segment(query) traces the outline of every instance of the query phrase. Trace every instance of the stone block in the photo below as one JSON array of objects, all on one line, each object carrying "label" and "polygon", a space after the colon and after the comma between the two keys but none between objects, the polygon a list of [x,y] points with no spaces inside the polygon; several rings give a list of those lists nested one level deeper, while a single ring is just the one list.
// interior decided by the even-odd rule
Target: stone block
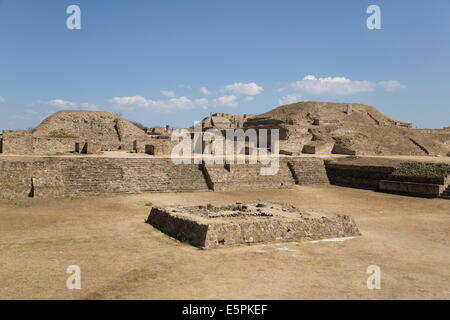
[{"label": "stone block", "polygon": [[422,183],[406,182],[383,180],[381,180],[379,184],[379,189],[382,191],[396,193],[414,195],[428,197],[438,197],[445,189],[445,185],[432,184]]},{"label": "stone block", "polygon": [[303,146],[302,152],[308,154],[331,154],[334,146],[334,143],[330,142],[316,141],[312,141]]},{"label": "stone block", "polygon": [[152,208],[147,222],[163,232],[179,240],[188,242],[195,246],[203,248],[215,248],[223,246],[230,246],[247,244],[311,240],[355,236],[360,234],[355,222],[350,216],[337,214],[324,216],[322,213],[302,211],[290,205],[269,202],[265,207],[257,207],[257,203],[244,204],[240,203],[219,207],[215,207],[210,205],[193,207]]},{"label": "stone block", "polygon": [[33,154],[33,138],[32,134],[26,131],[20,130],[4,130],[2,138],[2,153],[7,154]]}]

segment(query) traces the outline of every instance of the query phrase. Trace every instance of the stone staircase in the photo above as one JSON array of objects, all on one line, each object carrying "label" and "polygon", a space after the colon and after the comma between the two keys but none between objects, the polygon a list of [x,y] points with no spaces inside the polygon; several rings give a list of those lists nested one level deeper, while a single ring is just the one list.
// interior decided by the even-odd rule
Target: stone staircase
[{"label": "stone staircase", "polygon": [[96,159],[94,163],[91,159],[80,159],[76,162],[70,161],[65,161],[62,165],[62,173],[64,185],[64,192],[65,196],[82,196],[97,195],[107,193],[137,193],[147,191],[155,192],[182,191],[209,191],[208,186],[205,180],[202,170],[198,164],[175,164],[169,159],[104,159]]},{"label": "stone staircase", "polygon": [[123,192],[123,170],[112,161],[105,160],[96,162],[95,164],[88,160],[80,158],[78,162],[70,160],[61,163],[61,172],[63,184],[64,195],[71,197],[99,195],[103,193],[116,193]]},{"label": "stone staircase", "polygon": [[446,189],[440,194],[440,198],[447,199],[449,199],[450,201],[450,185],[448,185]]},{"label": "stone staircase", "polygon": [[203,169],[206,180],[210,188],[215,191],[234,190],[274,189],[281,188],[288,188],[294,185],[295,183],[294,179],[288,167],[286,162],[280,161],[278,173],[274,175],[261,175],[260,169],[270,165],[254,164],[221,164],[203,164]]},{"label": "stone staircase", "polygon": [[130,161],[129,159],[123,166],[125,184],[127,187],[138,188],[137,192],[146,191],[209,191],[208,186],[206,182],[200,165],[196,164],[174,164],[171,159],[154,159],[150,162],[144,159]]},{"label": "stone staircase", "polygon": [[325,166],[324,161],[320,159],[303,159],[299,160],[288,161],[288,165],[294,177],[296,184],[308,186],[309,185],[321,185],[330,183],[327,174]]}]

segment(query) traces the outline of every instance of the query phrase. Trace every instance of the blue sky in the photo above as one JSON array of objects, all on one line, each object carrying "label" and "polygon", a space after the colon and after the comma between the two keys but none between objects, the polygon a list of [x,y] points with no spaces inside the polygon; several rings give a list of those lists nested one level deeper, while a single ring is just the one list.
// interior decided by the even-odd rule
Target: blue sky
[{"label": "blue sky", "polygon": [[[0,129],[22,129],[36,125],[46,116],[55,111],[67,109],[103,110],[121,113],[124,117],[150,126],[171,124],[177,127],[185,127],[213,112],[246,113],[261,113],[287,102],[307,100],[352,102],[372,105],[393,118],[413,123],[418,127],[436,128],[450,125],[450,0],[417,1],[349,0],[342,1],[320,0],[226,0],[150,0],[144,1],[76,0],[0,0]],[[73,3],[81,7],[81,30],[68,30],[66,26],[66,8]],[[373,3],[381,8],[381,30],[368,30],[366,9]]]}]

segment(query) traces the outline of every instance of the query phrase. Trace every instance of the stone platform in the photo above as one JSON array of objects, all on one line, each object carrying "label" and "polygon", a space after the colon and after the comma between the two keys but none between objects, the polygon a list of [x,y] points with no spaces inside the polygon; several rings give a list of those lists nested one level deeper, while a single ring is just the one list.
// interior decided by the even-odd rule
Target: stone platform
[{"label": "stone platform", "polygon": [[231,205],[216,207],[209,205],[205,206],[185,207],[152,208],[147,222],[163,232],[181,241],[185,241],[195,246],[203,248],[212,248],[244,244],[325,239],[361,235],[354,221],[350,216],[338,214],[334,215],[324,215],[320,213],[302,211],[288,204],[272,203],[251,203],[247,204],[237,203]]}]

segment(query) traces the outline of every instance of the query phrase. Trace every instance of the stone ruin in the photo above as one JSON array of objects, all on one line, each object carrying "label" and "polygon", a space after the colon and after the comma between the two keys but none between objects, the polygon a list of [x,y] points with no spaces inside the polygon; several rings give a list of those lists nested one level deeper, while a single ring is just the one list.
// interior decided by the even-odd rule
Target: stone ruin
[{"label": "stone ruin", "polygon": [[172,131],[171,127],[161,128],[142,128],[129,121],[109,112],[89,111],[72,111],[68,110],[56,112],[47,118],[38,126],[31,131],[19,130],[4,130],[0,138],[0,152],[4,154],[12,154],[16,155],[78,153],[93,154],[108,151],[121,151],[139,153],[149,152],[153,155],[164,155],[169,154],[173,144],[169,137]]},{"label": "stone ruin", "polygon": [[[279,150],[282,155],[316,154],[321,155],[337,154],[352,155],[438,155],[445,156],[450,155],[450,129],[430,130],[413,129],[411,124],[391,119],[372,107],[360,104],[316,102],[300,102],[279,107],[263,114],[255,115],[236,115],[225,113],[215,113],[202,120],[202,130],[215,129],[225,135],[226,130],[235,129],[256,129],[279,129]],[[160,128],[148,128],[129,121],[109,112],[87,111],[72,111],[68,110],[54,113],[31,131],[17,130],[4,130],[0,138],[0,152],[7,154],[44,154],[77,153],[86,146],[90,148],[86,153],[95,153],[118,150],[136,153],[145,153],[157,156],[168,156],[177,142],[171,140],[172,129],[168,126]],[[236,153],[248,154],[262,146],[249,145],[246,141],[245,150]],[[194,137],[193,128],[188,128],[192,140]],[[269,145],[264,148],[270,149],[271,140],[269,136]]]},{"label": "stone ruin", "polygon": [[[450,178],[446,175],[430,179],[425,172],[421,178],[390,175],[394,169],[389,165],[373,167],[323,161],[317,155],[339,154],[356,156],[367,155],[450,156],[450,128],[436,129],[413,129],[410,124],[391,119],[372,107],[358,104],[317,102],[301,102],[279,107],[260,115],[235,115],[224,113],[215,113],[202,121],[203,136],[207,136],[206,129],[212,129],[222,135],[231,129],[279,129],[280,157],[272,156],[279,164],[279,170],[275,175],[265,176],[260,174],[264,164],[247,162],[255,152],[270,150],[271,135],[268,147],[256,141],[245,141],[244,146],[235,147],[235,153],[245,163],[229,164],[212,164],[205,160],[197,163],[175,164],[169,156],[177,142],[170,139],[173,129],[168,126],[159,128],[148,128],[137,123],[133,123],[109,112],[85,111],[62,111],[54,113],[32,130],[4,130],[0,138],[0,152],[7,155],[20,155],[91,154],[91,157],[0,157],[0,198],[11,198],[28,196],[39,197],[61,197],[84,196],[111,193],[129,193],[149,191],[211,191],[286,188],[294,185],[331,184],[368,188],[382,191],[433,197],[450,198]],[[112,154],[108,157],[94,156],[100,153],[119,150],[123,152],[152,155],[158,157],[136,156],[125,157]],[[197,133],[192,126],[186,130],[186,137],[195,146]],[[203,150],[212,149],[212,145],[203,142]],[[213,150],[212,154],[224,152],[219,148]]]},{"label": "stone ruin", "polygon": [[446,129],[424,130],[414,129],[412,124],[391,119],[373,107],[361,104],[337,103],[306,101],[278,107],[263,114],[242,116],[227,114],[214,114],[204,119],[202,123],[207,128],[214,128],[219,130],[232,129],[278,129],[280,134],[280,154],[287,155],[314,154],[326,155],[332,154],[355,155],[411,155],[422,156],[433,155],[446,156],[450,154],[450,130]]},{"label": "stone ruin", "polygon": [[320,213],[302,211],[291,205],[271,202],[247,203],[238,203],[217,207],[210,205],[203,206],[185,207],[152,208],[147,222],[163,232],[179,240],[184,241],[201,248],[215,248],[223,246],[276,242],[311,240],[317,240],[330,238],[345,237],[361,235],[354,221],[350,216],[338,214],[334,215],[324,215]]}]

